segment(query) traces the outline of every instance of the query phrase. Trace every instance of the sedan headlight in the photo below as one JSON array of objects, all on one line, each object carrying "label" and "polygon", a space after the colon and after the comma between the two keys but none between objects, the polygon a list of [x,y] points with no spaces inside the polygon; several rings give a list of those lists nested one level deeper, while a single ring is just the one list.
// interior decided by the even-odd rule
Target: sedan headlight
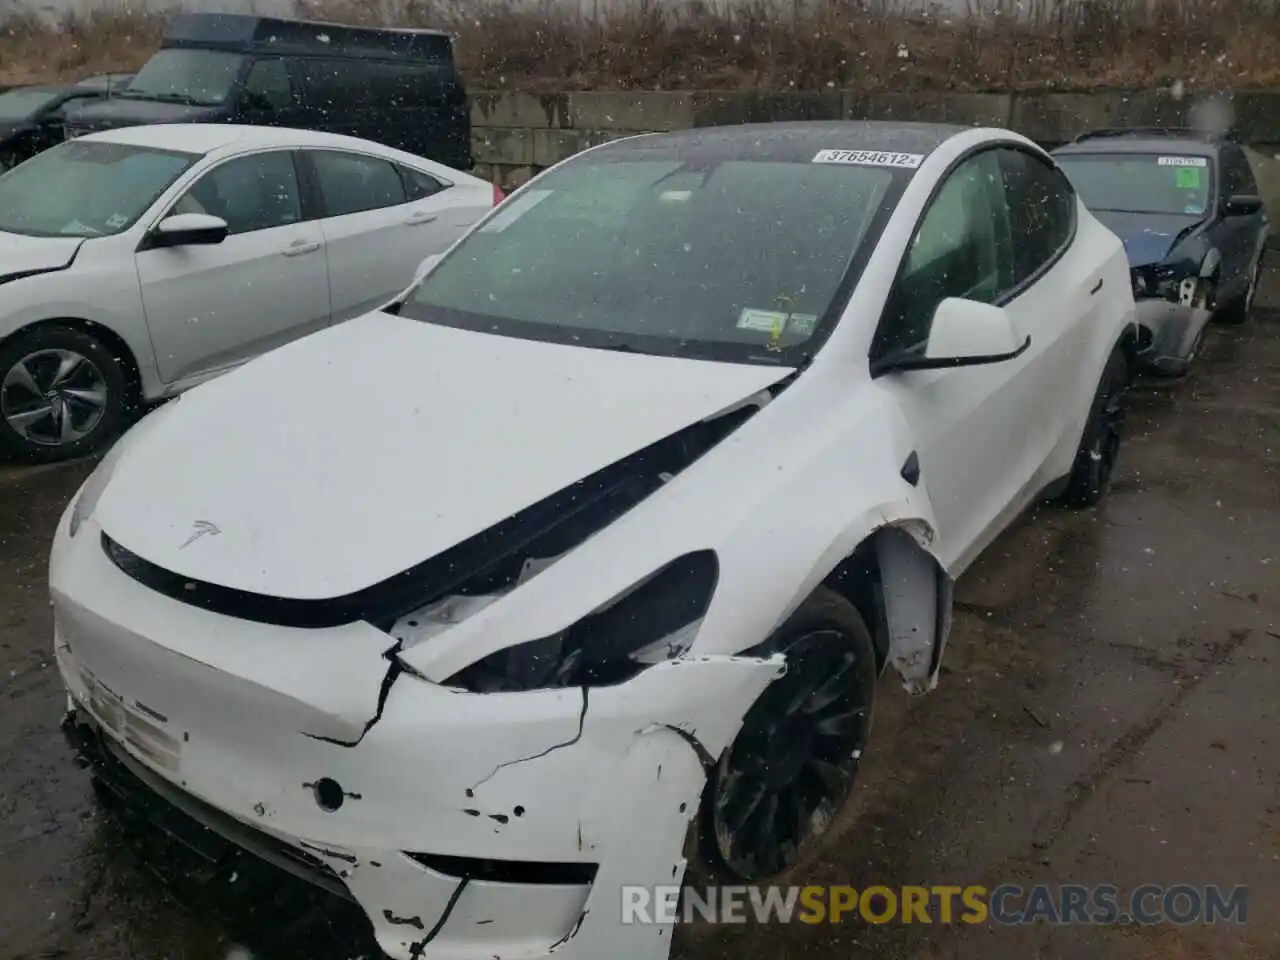
[{"label": "sedan headlight", "polygon": [[687,554],[672,561],[609,603],[557,634],[497,651],[455,674],[444,684],[477,693],[525,691],[555,688],[612,685],[626,681],[650,665],[679,655],[688,649],[714,594],[719,572],[715,553],[708,550]]}]

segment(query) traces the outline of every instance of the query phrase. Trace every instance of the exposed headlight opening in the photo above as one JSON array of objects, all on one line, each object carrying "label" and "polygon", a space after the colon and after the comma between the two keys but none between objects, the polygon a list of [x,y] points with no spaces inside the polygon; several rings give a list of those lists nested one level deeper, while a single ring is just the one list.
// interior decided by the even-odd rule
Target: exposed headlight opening
[{"label": "exposed headlight opening", "polygon": [[624,682],[654,663],[673,658],[688,649],[715,592],[719,572],[717,554],[706,549],[678,557],[601,608],[556,634],[495,652],[451,676],[444,684],[477,693],[530,691],[551,688],[608,686]]}]

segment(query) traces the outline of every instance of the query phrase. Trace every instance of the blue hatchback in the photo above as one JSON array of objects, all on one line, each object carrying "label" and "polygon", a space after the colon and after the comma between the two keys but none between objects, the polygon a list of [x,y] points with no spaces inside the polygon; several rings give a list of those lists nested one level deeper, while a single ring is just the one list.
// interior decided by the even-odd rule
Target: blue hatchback
[{"label": "blue hatchback", "polygon": [[1121,238],[1128,253],[1148,365],[1169,374],[1183,374],[1195,356],[1210,318],[1237,324],[1247,319],[1256,291],[1270,224],[1248,158],[1239,143],[1186,129],[1128,128],[1090,132],[1053,152],[1056,159],[1091,212]]}]

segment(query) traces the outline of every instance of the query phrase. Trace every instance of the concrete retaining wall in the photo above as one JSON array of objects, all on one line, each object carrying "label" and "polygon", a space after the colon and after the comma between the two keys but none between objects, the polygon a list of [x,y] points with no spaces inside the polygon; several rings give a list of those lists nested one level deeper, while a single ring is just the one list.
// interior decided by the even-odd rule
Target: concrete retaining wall
[{"label": "concrete retaining wall", "polygon": [[1200,100],[1176,99],[1164,92],[1043,93],[1029,94],[872,94],[834,91],[815,93],[773,94],[747,92],[592,92],[539,95],[477,92],[472,95],[473,142],[479,174],[509,187],[521,183],[536,172],[591,145],[632,134],[747,122],[817,119],[907,119],[1009,127],[1051,147],[1093,128],[1136,125],[1173,126],[1206,121],[1230,124],[1238,137],[1270,155],[1280,140],[1280,92],[1253,92]]}]

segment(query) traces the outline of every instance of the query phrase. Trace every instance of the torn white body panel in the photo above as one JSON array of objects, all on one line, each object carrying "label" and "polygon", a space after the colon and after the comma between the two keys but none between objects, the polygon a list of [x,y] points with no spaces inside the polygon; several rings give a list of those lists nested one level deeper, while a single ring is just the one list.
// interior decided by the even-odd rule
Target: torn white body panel
[{"label": "torn white body panel", "polygon": [[[670,930],[621,924],[621,886],[677,883],[683,871],[682,844],[705,782],[704,756],[718,756],[732,739],[746,710],[785,667],[780,658],[696,657],[662,663],[616,688],[494,695],[465,694],[401,674],[394,678],[376,721],[354,747],[323,741],[306,728],[346,706],[350,722],[366,707],[374,718],[378,691],[388,664],[377,647],[348,642],[342,675],[353,699],[338,705],[331,684],[299,682],[292,695],[282,690],[273,655],[254,660],[219,655],[231,637],[202,630],[206,614],[188,607],[160,638],[150,631],[157,604],[123,593],[90,616],[61,587],[93,560],[57,552],[53,562],[58,664],[69,690],[136,764],[241,823],[323,861],[372,919],[379,944],[392,958],[418,957],[430,939],[430,957],[582,957],[664,958]],[[469,864],[488,860],[546,865],[546,877],[514,879],[471,878],[450,906]],[[119,698],[114,708],[146,721],[115,723],[98,685]],[[566,864],[595,872],[586,882],[557,882],[556,869],[572,878]],[[321,645],[343,638],[320,631],[314,639]],[[304,703],[303,685],[325,703]],[[294,649],[288,658],[301,666],[306,657]],[[169,639],[186,635],[179,653]]]}]

